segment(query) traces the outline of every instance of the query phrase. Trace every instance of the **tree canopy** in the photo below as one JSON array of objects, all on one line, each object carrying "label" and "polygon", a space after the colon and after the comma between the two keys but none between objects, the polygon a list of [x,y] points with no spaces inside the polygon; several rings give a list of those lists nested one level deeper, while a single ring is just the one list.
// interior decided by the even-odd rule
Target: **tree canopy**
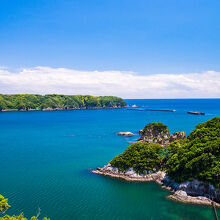
[{"label": "tree canopy", "polygon": [[182,141],[178,141],[171,143],[167,149],[167,161],[166,168],[167,174],[178,182],[182,182],[188,180],[197,179],[201,181],[212,183],[215,187],[220,187],[220,117],[216,117],[206,122],[197,125],[195,130],[190,133],[186,140]]},{"label": "tree canopy", "polygon": [[[0,197],[0,215],[2,212],[2,214],[11,206],[8,203],[8,199],[4,198],[1,194]],[[5,215],[2,217],[0,217],[0,220],[28,220],[28,219],[24,217],[23,213],[22,213],[18,216],[12,215],[14,216]],[[30,220],[39,220],[36,216],[32,216]],[[48,218],[44,217],[43,220],[51,220]]]},{"label": "tree canopy", "polygon": [[0,213],[3,212],[5,212],[10,206],[8,203],[8,199],[4,198],[1,194],[0,197]]},{"label": "tree canopy", "polygon": [[144,127],[143,132],[149,129],[152,129],[160,131],[160,132],[165,131],[169,131],[168,128],[168,126],[160,122],[152,122],[154,123],[149,123]]},{"label": "tree canopy", "polygon": [[124,171],[131,167],[133,167],[136,173],[142,174],[146,171],[148,172],[154,170],[152,169],[158,170],[160,169],[161,159],[163,158],[162,154],[163,152],[163,148],[161,145],[157,144],[149,144],[145,142],[141,143],[140,141],[129,146],[124,152],[124,153],[120,154],[111,160],[110,163],[113,167],[117,167],[120,171]]}]

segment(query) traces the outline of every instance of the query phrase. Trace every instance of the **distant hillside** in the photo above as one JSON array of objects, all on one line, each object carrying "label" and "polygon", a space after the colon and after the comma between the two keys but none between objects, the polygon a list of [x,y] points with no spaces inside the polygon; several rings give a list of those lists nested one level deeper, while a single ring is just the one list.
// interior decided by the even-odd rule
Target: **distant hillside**
[{"label": "distant hillside", "polygon": [[44,95],[24,94],[6,95],[0,94],[0,111],[9,110],[56,110],[75,109],[98,108],[114,108],[123,107],[127,104],[122,98],[111,96],[101,96],[79,95],[58,95],[54,94],[50,95]]}]

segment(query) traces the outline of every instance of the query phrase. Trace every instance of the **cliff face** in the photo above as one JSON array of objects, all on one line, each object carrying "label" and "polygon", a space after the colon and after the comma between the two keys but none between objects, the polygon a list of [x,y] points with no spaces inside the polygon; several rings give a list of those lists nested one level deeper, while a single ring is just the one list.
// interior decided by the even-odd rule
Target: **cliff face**
[{"label": "cliff face", "polygon": [[170,134],[168,127],[162,123],[150,123],[146,125],[144,129],[139,131],[139,133],[141,136],[138,140],[141,142],[146,142],[150,144],[153,143],[157,143],[163,146],[167,146],[172,142],[178,140],[187,138],[185,132],[176,132],[171,135]]}]

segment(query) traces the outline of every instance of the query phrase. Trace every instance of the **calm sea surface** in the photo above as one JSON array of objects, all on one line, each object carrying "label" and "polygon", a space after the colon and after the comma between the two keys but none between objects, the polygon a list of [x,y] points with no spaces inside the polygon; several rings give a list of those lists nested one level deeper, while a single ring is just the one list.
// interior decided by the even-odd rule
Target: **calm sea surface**
[{"label": "calm sea surface", "polygon": [[[138,138],[138,130],[142,129],[148,122],[162,122],[168,125],[171,132],[178,131],[186,131],[187,134],[194,129],[196,124],[203,122],[215,116],[220,116],[220,99],[198,100],[126,100],[128,104],[134,104],[151,108],[176,109],[176,112],[129,111],[125,109],[60,111],[48,112],[39,111],[33,112],[0,112],[0,165],[1,169],[0,180],[0,193],[9,198],[9,202],[12,207],[6,213],[11,214],[18,214],[23,211],[29,217],[36,214],[40,206],[41,212],[40,217],[47,216],[54,220],[95,219],[145,219],[154,220],[158,219],[175,220],[192,220],[214,219],[213,210],[208,207],[173,202],[165,197],[170,193],[160,188],[156,183],[131,183],[121,180],[96,175],[88,172],[88,168],[102,167],[115,156],[124,151],[127,146]],[[122,137],[114,134],[120,131],[130,131],[137,134],[133,137]],[[205,116],[186,114],[190,110],[207,112]]]}]

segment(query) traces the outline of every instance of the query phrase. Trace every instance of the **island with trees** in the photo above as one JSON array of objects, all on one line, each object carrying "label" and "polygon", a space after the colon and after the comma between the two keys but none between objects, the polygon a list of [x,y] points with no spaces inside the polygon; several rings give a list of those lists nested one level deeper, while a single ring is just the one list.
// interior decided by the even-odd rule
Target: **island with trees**
[{"label": "island with trees", "polygon": [[180,201],[198,204],[212,205],[214,200],[217,207],[220,207],[220,117],[216,117],[203,123],[198,124],[194,130],[186,137],[184,132],[176,132],[170,135],[168,127],[162,123],[151,123],[146,125],[144,129],[140,131],[141,136],[137,142],[131,145],[122,153],[115,157],[104,167],[91,171],[94,173],[117,178],[121,178],[130,181],[153,181],[159,184],[164,188],[171,190],[174,193],[168,197]]},{"label": "island with trees", "polygon": [[60,95],[54,94],[44,95],[26,94],[22,94],[8,95],[0,94],[0,111],[9,111],[16,110],[20,111],[43,110],[63,110],[86,109],[110,108],[120,108],[126,106],[126,102],[121,98],[113,96],[102,96],[80,95]]}]

